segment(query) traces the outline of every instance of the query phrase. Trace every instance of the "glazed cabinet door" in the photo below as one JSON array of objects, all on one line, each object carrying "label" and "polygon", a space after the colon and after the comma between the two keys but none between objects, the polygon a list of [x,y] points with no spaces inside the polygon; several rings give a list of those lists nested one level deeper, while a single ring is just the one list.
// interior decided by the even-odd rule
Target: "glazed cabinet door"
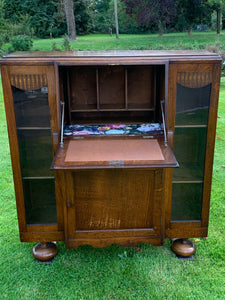
[{"label": "glazed cabinet door", "polygon": [[[22,240],[36,240],[35,236],[35,232],[41,231],[45,232],[50,231],[58,231],[58,227],[57,209],[55,193],[55,182],[54,173],[50,169],[53,156],[58,140],[54,137],[58,135],[56,95],[54,66],[6,66],[2,65],[2,74],[9,135],[15,186],[20,231]],[[37,240],[40,240],[40,234]]]},{"label": "glazed cabinet door", "polygon": [[206,236],[209,216],[209,207],[211,186],[215,133],[216,122],[217,118],[217,107],[219,87],[220,64],[214,63],[200,63],[194,62],[191,64],[180,64],[172,65],[170,71],[171,78],[170,83],[169,105],[171,109],[169,115],[172,116],[170,123],[170,129],[174,132],[173,139],[173,150],[180,167],[173,170],[172,181],[172,195],[171,204],[170,227],[167,232],[169,237],[183,237]]}]

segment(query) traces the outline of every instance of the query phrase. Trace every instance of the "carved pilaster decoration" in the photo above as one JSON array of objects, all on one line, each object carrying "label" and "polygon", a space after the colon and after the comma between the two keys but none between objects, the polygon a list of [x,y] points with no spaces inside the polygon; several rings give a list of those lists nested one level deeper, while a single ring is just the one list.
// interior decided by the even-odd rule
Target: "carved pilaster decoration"
[{"label": "carved pilaster decoration", "polygon": [[47,86],[47,76],[44,74],[31,74],[19,75],[11,74],[10,78],[11,82],[11,85],[22,90],[37,90],[44,86]]},{"label": "carved pilaster decoration", "polygon": [[185,87],[192,88],[200,88],[212,83],[212,73],[210,72],[178,72],[177,75],[177,83]]}]

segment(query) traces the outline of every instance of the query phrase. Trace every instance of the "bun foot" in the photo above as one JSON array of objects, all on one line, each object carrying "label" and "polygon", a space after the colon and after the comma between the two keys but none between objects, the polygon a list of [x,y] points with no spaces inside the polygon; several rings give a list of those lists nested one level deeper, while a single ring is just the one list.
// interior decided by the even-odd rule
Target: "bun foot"
[{"label": "bun foot", "polygon": [[45,262],[48,261],[52,260],[56,255],[58,252],[57,245],[51,242],[41,242],[34,246],[32,253],[35,258],[39,261]]},{"label": "bun foot", "polygon": [[196,247],[194,243],[188,239],[176,239],[172,244],[171,248],[172,250],[177,256],[186,258],[192,255],[196,252]]}]

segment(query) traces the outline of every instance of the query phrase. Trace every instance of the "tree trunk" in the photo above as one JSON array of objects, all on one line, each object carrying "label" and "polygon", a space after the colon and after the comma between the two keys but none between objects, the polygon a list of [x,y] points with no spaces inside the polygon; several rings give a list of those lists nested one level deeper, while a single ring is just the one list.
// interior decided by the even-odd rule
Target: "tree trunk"
[{"label": "tree trunk", "polygon": [[220,3],[217,8],[217,34],[220,34],[220,30],[221,28],[220,29],[221,25],[220,27],[221,19],[221,8]]},{"label": "tree trunk", "polygon": [[189,36],[192,35],[192,25],[190,25],[188,29],[188,34]]},{"label": "tree trunk", "polygon": [[164,26],[165,28],[164,23],[165,22],[163,22],[160,20],[159,19],[158,26],[159,32],[159,36],[163,36],[164,32],[164,28],[165,30]]},{"label": "tree trunk", "polygon": [[119,37],[119,32],[118,21],[117,6],[117,0],[114,0],[114,8],[115,22],[116,36],[117,40]]},{"label": "tree trunk", "polygon": [[66,16],[67,28],[67,29],[69,40],[76,40],[76,29],[74,13],[74,9],[73,0],[64,0],[64,7]]}]

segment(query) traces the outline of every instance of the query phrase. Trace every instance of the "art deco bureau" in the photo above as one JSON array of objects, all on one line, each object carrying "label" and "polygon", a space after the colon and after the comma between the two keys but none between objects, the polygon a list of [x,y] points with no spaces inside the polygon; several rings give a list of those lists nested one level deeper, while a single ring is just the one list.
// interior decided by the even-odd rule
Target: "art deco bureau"
[{"label": "art deco bureau", "polygon": [[124,51],[94,52],[28,52],[12,54],[1,61],[1,70],[9,137],[17,207],[20,236],[22,242],[41,242],[33,248],[34,257],[44,261],[53,258],[57,252],[57,244],[49,242],[65,241],[66,247],[71,248],[86,244],[96,247],[104,247],[115,243],[127,246],[132,246],[142,243],[150,243],[154,245],[162,245],[166,237],[174,240],[172,248],[177,255],[188,256],[194,253],[196,246],[187,238],[207,236],[214,147],[220,77],[221,59],[218,55],[206,52],[192,51]]}]

